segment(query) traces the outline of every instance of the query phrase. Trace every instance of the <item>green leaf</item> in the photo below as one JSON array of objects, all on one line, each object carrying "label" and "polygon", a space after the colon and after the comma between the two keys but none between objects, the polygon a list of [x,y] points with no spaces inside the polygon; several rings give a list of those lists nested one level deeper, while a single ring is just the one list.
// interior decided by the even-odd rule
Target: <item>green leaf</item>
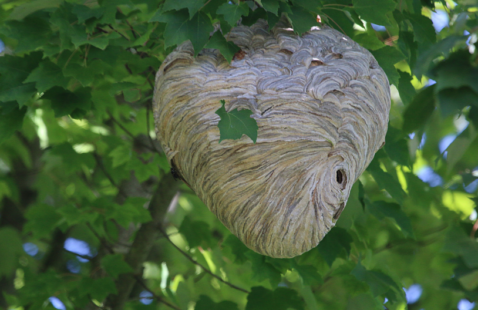
[{"label": "green leaf", "polygon": [[73,92],[60,87],[54,87],[45,92],[42,98],[50,100],[53,109],[55,113],[55,117],[59,117],[70,114],[79,108],[79,110],[88,111],[91,107],[91,99],[90,89],[86,88],[80,88]]},{"label": "green leaf", "polygon": [[443,247],[443,251],[450,252],[462,256],[465,263],[467,267],[472,268],[478,268],[478,243],[472,239],[460,228],[455,226],[456,227],[450,227],[446,234],[445,238],[445,242]]},{"label": "green leaf", "polygon": [[18,130],[22,129],[23,120],[27,110],[26,107],[19,109],[15,102],[9,102],[9,105],[15,106],[7,112],[4,112],[3,107],[0,111],[0,144],[9,138]]},{"label": "green leaf", "polygon": [[381,67],[385,72],[389,80],[390,84],[397,86],[399,85],[399,75],[394,65],[401,60],[405,59],[405,55],[395,48],[390,46],[386,46],[382,48],[371,52]]},{"label": "green leaf", "polygon": [[99,19],[104,15],[107,10],[105,7],[100,7],[92,8],[85,5],[74,5],[72,9],[71,8],[71,12],[77,16],[79,25],[80,24],[84,24],[83,23],[91,18]]},{"label": "green leaf", "polygon": [[56,211],[53,207],[45,204],[40,204],[29,208],[25,216],[28,221],[25,225],[23,229],[27,232],[31,232],[35,238],[39,239],[50,235],[53,228],[59,224],[61,217]]},{"label": "green leaf", "polygon": [[92,223],[98,218],[99,214],[90,209],[84,209],[76,207],[72,204],[68,204],[63,206],[57,210],[57,213],[61,215],[70,226],[80,223]]},{"label": "green leaf", "polygon": [[420,14],[412,14],[404,13],[404,17],[409,20],[413,27],[413,31],[415,36],[415,40],[420,43],[427,44],[432,44],[436,42],[436,36],[435,29],[431,20],[431,19]]},{"label": "green leaf", "polygon": [[23,21],[18,21],[14,20],[5,22],[4,26],[0,28],[0,33],[3,33],[7,37],[18,40],[18,43],[14,50],[15,54],[19,54],[33,51],[47,43],[51,35],[51,31],[49,22],[45,17],[45,15],[39,14],[35,14],[25,18]]},{"label": "green leaf", "polygon": [[175,0],[166,0],[163,6],[162,11],[164,12],[172,10],[179,10],[184,8],[188,8],[190,18],[192,18],[201,7],[204,6],[205,0],[183,0],[179,1]]},{"label": "green leaf", "polygon": [[242,2],[239,2],[239,4],[232,3],[228,3],[226,2],[217,9],[216,13],[219,14],[223,15],[225,20],[233,27],[235,27],[237,23],[237,22],[241,17],[242,16],[248,16],[249,12],[249,8],[246,3]]},{"label": "green leaf", "polygon": [[317,21],[317,17],[309,11],[301,7],[295,6],[290,8],[292,13],[287,14],[292,23],[295,32],[300,35],[310,30],[314,26],[318,25]]},{"label": "green leaf", "polygon": [[126,229],[132,223],[143,223],[148,222],[152,220],[151,216],[148,210],[144,206],[147,200],[147,199],[140,197],[129,197],[122,205],[114,204],[114,203],[109,206],[109,211],[106,217],[109,219],[114,218],[116,222]]},{"label": "green leaf", "polygon": [[352,38],[354,38],[355,31],[353,28],[354,23],[353,22],[348,16],[346,12],[342,12],[335,10],[327,10],[327,8],[322,8],[327,11],[327,15],[328,25],[334,28],[348,36]]},{"label": "green leaf", "polygon": [[407,140],[403,139],[398,139],[400,140],[389,143],[385,143],[385,150],[386,152],[392,160],[403,166],[409,166],[410,164],[410,157]]},{"label": "green leaf", "polygon": [[61,68],[47,59],[41,62],[37,69],[33,70],[24,82],[25,83],[34,82],[36,83],[36,87],[39,92],[44,92],[49,89],[55,86],[60,86],[66,88],[68,81],[63,75]]},{"label": "green leaf", "polygon": [[476,143],[475,140],[477,139],[478,133],[472,124],[469,124],[466,129],[462,131],[448,147],[446,150],[447,152],[447,156],[446,160],[448,165],[447,166],[447,173],[451,172],[453,168],[461,159],[470,146]]},{"label": "green leaf", "polygon": [[238,310],[238,306],[234,303],[229,301],[224,301],[217,303],[211,300],[208,296],[204,295],[200,295],[199,299],[195,306],[194,310]]},{"label": "green leaf", "polygon": [[346,310],[380,310],[384,309],[383,303],[379,301],[375,298],[369,294],[360,294],[356,296],[355,296],[350,299],[349,298],[348,304]]},{"label": "green leaf", "polygon": [[112,158],[113,162],[112,163],[112,167],[115,168],[124,164],[131,160],[132,154],[132,145],[122,144],[110,152],[108,156]]},{"label": "green leaf", "polygon": [[35,83],[30,83],[24,84],[23,82],[28,76],[32,70],[36,68],[41,60],[42,56],[41,52],[34,52],[22,57],[7,55],[0,57],[0,101],[6,102],[11,101],[17,101],[21,108],[36,92]]},{"label": "green leaf", "polygon": [[9,20],[22,20],[27,16],[37,11],[44,9],[57,7],[61,4],[62,0],[34,0],[25,3],[21,5],[15,7],[8,17]]},{"label": "green leaf", "polygon": [[[241,24],[247,26],[252,26],[260,19],[268,20],[268,13],[270,13],[261,8],[257,8],[246,16],[242,16]],[[245,3],[251,4],[253,3],[248,1]]]},{"label": "green leaf", "polygon": [[294,0],[293,2],[295,6],[296,5],[300,6],[309,11],[314,12],[319,12],[321,7],[322,7],[322,4],[320,0]]},{"label": "green leaf", "polygon": [[51,147],[48,151],[48,155],[60,157],[63,165],[63,170],[68,173],[84,170],[82,169],[93,169],[96,163],[95,160],[91,154],[78,154],[73,148],[71,144],[67,143],[63,143]]},{"label": "green leaf", "polygon": [[147,180],[151,177],[154,176],[159,177],[159,171],[158,166],[148,160],[144,160],[144,161],[137,157],[132,157],[130,161],[127,162],[127,169],[133,170],[135,175],[136,179],[141,183]]},{"label": "green leaf", "polygon": [[74,63],[69,65],[63,69],[63,73],[65,77],[73,77],[79,81],[84,87],[89,86],[92,84],[96,76],[103,74],[106,68],[103,62],[98,60],[96,60],[91,62],[88,66],[83,66],[79,64]]},{"label": "green leaf", "polygon": [[380,188],[385,190],[401,205],[402,205],[407,194],[403,190],[399,182],[393,178],[390,174],[382,170],[377,159],[378,158],[374,158],[367,169],[371,174]]},{"label": "green leaf", "polygon": [[228,42],[220,31],[216,31],[209,41],[206,45],[205,48],[211,48],[218,49],[228,62],[230,63],[237,52],[240,51],[240,48],[232,42]]},{"label": "green leaf", "polygon": [[260,282],[265,280],[269,281],[272,287],[277,287],[277,286],[281,280],[281,274],[279,270],[275,267],[271,263],[267,262],[267,257],[256,253],[252,251],[249,251],[244,254],[251,262],[252,264],[253,278]]},{"label": "green leaf", "polygon": [[355,268],[352,270],[351,274],[359,280],[364,282],[368,284],[370,288],[372,293],[375,297],[381,295],[383,295],[389,299],[393,303],[405,299],[403,290],[396,284],[394,280],[387,275],[380,271],[371,270],[367,270],[359,261]]},{"label": "green leaf", "polygon": [[133,272],[134,271],[123,259],[122,255],[120,254],[111,254],[104,256],[101,260],[101,265],[104,270],[110,275],[114,278],[117,278],[120,274]]},{"label": "green leaf", "polygon": [[200,52],[207,42],[209,38],[209,33],[213,31],[214,29],[207,15],[199,11],[190,21],[187,10],[183,10],[177,11],[171,11],[162,14],[156,18],[151,19],[151,21],[157,21],[167,23],[164,34],[165,42],[165,47],[167,47],[180,44],[187,40],[190,40],[194,48],[196,56]]},{"label": "green leaf", "polygon": [[436,80],[436,92],[449,88],[459,88],[467,86],[469,87],[478,93],[478,83],[475,82],[478,80],[478,69],[474,67],[470,64],[470,53],[466,50],[460,50],[448,56],[449,58],[437,64],[431,71],[431,78]]},{"label": "green leaf", "polygon": [[361,33],[361,34],[356,35],[353,37],[355,41],[365,48],[371,50],[376,50],[385,47],[385,44],[376,37],[376,36],[365,33]]},{"label": "green leaf", "polygon": [[401,165],[406,166],[410,166],[410,157],[407,140],[403,138],[401,131],[391,126],[389,126],[386,137],[386,141],[384,149],[391,159]]},{"label": "green leaf", "polygon": [[431,46],[424,52],[422,52],[418,58],[417,63],[413,71],[413,72],[420,80],[422,75],[426,73],[429,69],[434,59],[442,55],[446,57],[449,53],[455,46],[460,45],[465,43],[467,38],[466,36],[461,36],[451,35],[436,43]]},{"label": "green leaf", "polygon": [[405,237],[409,237],[414,238],[414,234],[410,220],[406,214],[402,211],[400,205],[394,203],[390,203],[383,201],[376,201],[371,204],[367,204],[367,209],[368,207],[369,212],[379,219],[383,219],[384,217],[388,217],[394,220],[400,228]]},{"label": "green leaf", "polygon": [[418,44],[414,41],[414,36],[412,32],[408,31],[400,31],[399,33],[399,37],[397,41],[397,45],[400,50],[405,56],[410,68],[414,68],[416,64],[418,48]]},{"label": "green leaf", "polygon": [[220,137],[219,144],[222,140],[229,139],[236,140],[241,138],[244,134],[251,138],[254,143],[256,143],[257,137],[258,126],[256,120],[250,117],[253,114],[251,110],[245,109],[239,111],[235,109],[229,112],[226,112],[225,105],[225,101],[221,100],[222,107],[217,110],[216,109],[216,113],[221,119],[218,124],[220,131]]},{"label": "green leaf", "polygon": [[185,237],[188,243],[190,248],[193,248],[201,245],[206,247],[211,247],[213,244],[211,233],[209,226],[206,222],[202,221],[192,221],[187,215],[182,222],[179,228],[179,232]]},{"label": "green leaf", "polygon": [[0,256],[0,277],[6,276],[7,277],[11,277],[13,274],[18,264],[18,256],[23,253],[22,241],[17,231],[11,227],[7,226],[0,228],[0,253],[3,253]]},{"label": "green leaf", "polygon": [[478,94],[468,87],[463,87],[455,89],[450,88],[442,90],[438,92],[437,97],[440,108],[441,115],[444,117],[455,114],[460,113],[463,108],[467,106],[473,106],[478,107]]},{"label": "green leaf", "polygon": [[300,265],[292,261],[292,267],[298,272],[301,277],[303,281],[304,285],[311,285],[322,284],[323,282],[322,278],[318,272],[317,273],[317,268],[311,265]]},{"label": "green leaf", "polygon": [[277,16],[278,15],[279,5],[279,1],[277,0],[262,0],[262,5],[265,10],[272,13]]},{"label": "green leaf", "polygon": [[110,278],[102,278],[96,279],[88,278],[84,278],[81,283],[81,287],[85,289],[85,294],[90,294],[92,298],[100,302],[104,300],[108,295],[113,294],[118,294],[114,281]]},{"label": "green leaf", "polygon": [[385,26],[389,26],[391,21],[386,17],[387,13],[391,12],[396,8],[396,3],[392,0],[385,0],[378,3],[374,0],[353,0],[353,7],[357,13],[361,16],[361,18],[371,23]]},{"label": "green leaf", "polygon": [[282,287],[277,288],[273,291],[267,289],[263,287],[253,287],[250,293],[247,297],[247,301],[246,310],[286,310],[291,309],[300,310],[304,309],[304,303],[295,290],[290,289]]},{"label": "green leaf", "polygon": [[412,101],[407,107],[404,112],[403,117],[403,126],[402,130],[406,133],[410,133],[424,126],[426,121],[430,118],[435,108],[435,93],[434,91],[435,85],[427,87],[423,89],[416,95]]},{"label": "green leaf", "polygon": [[225,240],[222,245],[230,248],[232,253],[235,257],[235,261],[234,262],[238,264],[242,264],[247,261],[248,257],[247,259],[246,253],[250,251],[235,235],[230,234]]},{"label": "green leaf", "polygon": [[349,253],[350,254],[352,238],[345,229],[339,227],[335,227],[329,231],[317,247],[318,251],[327,263],[330,267],[338,256],[344,251],[348,257]]},{"label": "green leaf", "polygon": [[408,105],[412,100],[416,94],[416,91],[414,87],[411,82],[413,78],[412,77],[408,72],[404,72],[399,70],[397,70],[399,74],[400,78],[399,77],[398,89],[400,96],[401,99],[404,104],[404,105]]}]

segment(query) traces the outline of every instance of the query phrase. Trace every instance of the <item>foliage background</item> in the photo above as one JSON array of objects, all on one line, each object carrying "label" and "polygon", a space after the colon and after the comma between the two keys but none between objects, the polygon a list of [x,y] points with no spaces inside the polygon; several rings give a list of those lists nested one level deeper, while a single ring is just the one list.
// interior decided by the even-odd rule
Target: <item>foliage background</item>
[{"label": "foliage background", "polygon": [[[0,64],[0,306],[4,309],[172,309],[220,310],[353,309],[472,309],[478,298],[477,188],[478,184],[478,55],[477,51],[478,7],[476,0],[265,0],[259,1],[192,0],[4,0],[0,2],[0,34],[2,54]],[[287,14],[298,34],[317,24],[317,13],[322,22],[343,32],[373,53],[393,84],[390,123],[386,144],[354,187],[347,205],[339,221],[318,247],[295,259],[272,259],[252,252],[228,232],[186,185],[173,179],[167,162],[154,139],[151,104],[155,71],[174,46],[190,38],[198,54],[203,47],[216,48],[230,61],[238,50],[219,31],[210,39],[215,24],[225,33],[242,18],[242,24],[252,24],[261,17],[273,25],[281,14]]]}]

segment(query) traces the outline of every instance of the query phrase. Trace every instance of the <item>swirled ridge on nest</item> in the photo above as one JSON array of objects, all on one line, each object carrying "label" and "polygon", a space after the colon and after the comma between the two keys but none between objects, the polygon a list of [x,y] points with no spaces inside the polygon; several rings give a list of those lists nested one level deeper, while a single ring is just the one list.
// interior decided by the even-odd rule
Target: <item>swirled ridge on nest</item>
[{"label": "swirled ridge on nest", "polygon": [[[157,73],[154,97],[154,111],[157,135],[169,159],[196,193],[216,216],[250,248],[262,254],[274,257],[295,257],[316,246],[335,223],[346,203],[353,184],[365,169],[383,143],[387,128],[390,105],[390,93],[388,79],[371,54],[348,37],[333,29],[315,27],[301,37],[294,34],[286,19],[282,19],[270,32],[266,22],[261,20],[251,27],[237,26],[227,36],[245,52],[245,57],[230,64],[215,49],[205,49],[196,57],[189,41],[177,47],[165,60]],[[226,110],[246,108],[252,110],[259,127],[256,145],[246,135],[238,140],[225,140],[219,143],[218,115],[214,113],[220,106],[220,100],[226,100]]]}]

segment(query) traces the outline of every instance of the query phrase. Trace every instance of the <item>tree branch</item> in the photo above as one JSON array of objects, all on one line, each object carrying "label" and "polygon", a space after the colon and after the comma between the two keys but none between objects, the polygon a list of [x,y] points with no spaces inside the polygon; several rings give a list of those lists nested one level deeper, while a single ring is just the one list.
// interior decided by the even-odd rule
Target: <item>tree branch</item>
[{"label": "tree branch", "polygon": [[123,309],[124,305],[128,298],[138,277],[142,272],[142,264],[146,259],[152,248],[155,241],[159,236],[158,226],[160,226],[168,209],[169,205],[179,188],[180,182],[176,181],[171,174],[165,174],[161,179],[149,205],[149,211],[153,220],[142,225],[137,234],[129,252],[125,257],[125,261],[132,267],[134,273],[122,274],[116,282],[116,286],[118,293],[117,295],[111,295],[107,300],[105,304],[109,309],[116,310]]}]

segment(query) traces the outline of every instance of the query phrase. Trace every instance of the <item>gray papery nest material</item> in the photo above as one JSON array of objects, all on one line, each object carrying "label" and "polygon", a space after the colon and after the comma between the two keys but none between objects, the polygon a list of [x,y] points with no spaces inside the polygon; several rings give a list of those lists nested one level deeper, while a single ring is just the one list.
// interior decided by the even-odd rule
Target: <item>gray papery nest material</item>
[{"label": "gray papery nest material", "polygon": [[[237,26],[227,36],[245,52],[245,57],[228,63],[217,49],[204,49],[195,59],[193,47],[189,41],[178,46],[165,60],[157,72],[154,96],[154,113],[157,135],[171,164],[222,223],[246,245],[256,252],[273,257],[284,258],[297,256],[315,247],[335,224],[347,201],[352,187],[384,142],[390,106],[390,91],[387,76],[370,53],[343,34],[326,26],[313,28],[302,36],[297,36],[284,18],[271,31],[262,19],[251,27]],[[220,100],[226,100],[226,110],[247,108],[251,110],[259,128],[256,145],[245,134],[240,140],[224,140],[219,143],[220,133],[217,125],[220,119],[215,112],[221,105]]]}]

